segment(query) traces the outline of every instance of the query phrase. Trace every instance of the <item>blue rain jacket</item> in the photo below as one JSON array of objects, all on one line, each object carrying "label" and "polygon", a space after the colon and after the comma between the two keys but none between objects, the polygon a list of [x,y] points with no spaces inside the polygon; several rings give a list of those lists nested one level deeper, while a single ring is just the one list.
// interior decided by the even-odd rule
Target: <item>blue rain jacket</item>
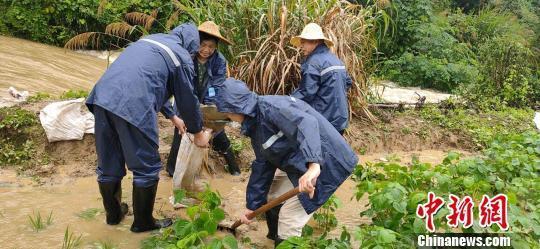
[{"label": "blue rain jacket", "polygon": [[248,209],[255,210],[266,203],[269,190],[277,167],[286,172],[293,185],[297,188],[299,178],[305,173],[309,162],[319,163],[321,167],[321,173],[317,180],[314,198],[310,199],[306,193],[299,194],[299,200],[307,213],[312,213],[325,203],[341,184],[347,179],[358,162],[358,158],[348,144],[327,119],[305,102],[290,96],[259,96],[249,90],[243,82],[229,77],[219,88],[216,104],[220,112],[238,113],[246,115],[242,127],[242,133],[250,137],[256,157],[251,166],[252,170],[248,184],[246,198]]},{"label": "blue rain jacket", "polygon": [[155,143],[159,145],[158,138],[157,111],[161,111],[168,119],[174,115],[175,111],[168,101],[169,97],[174,96],[179,113],[184,119],[188,132],[197,134],[202,128],[202,122],[198,99],[193,92],[192,82],[195,76],[194,66],[191,55],[198,52],[200,42],[197,27],[190,22],[177,27],[168,34],[155,34],[144,37],[128,46],[98,81],[87,99],[88,108],[93,112],[93,105],[97,105],[117,115],[138,128]]},{"label": "blue rain jacket", "polygon": [[290,95],[296,98],[304,101],[318,111],[339,131],[344,130],[348,125],[349,114],[348,109],[347,92],[352,85],[352,81],[342,61],[337,58],[329,49],[325,44],[321,44],[308,56],[301,66],[301,81],[299,87]]},{"label": "blue rain jacket", "polygon": [[[203,84],[205,85],[204,92],[200,93],[197,92],[196,95],[202,99],[201,103],[206,105],[211,104],[215,104],[215,100],[217,93],[218,86],[224,82],[226,78],[227,72],[227,62],[224,56],[220,52],[216,51],[208,60],[206,64],[207,71],[206,69],[207,76]],[[198,78],[193,83],[193,88],[196,89],[196,84],[198,84]],[[197,65],[194,66],[197,67]]]}]

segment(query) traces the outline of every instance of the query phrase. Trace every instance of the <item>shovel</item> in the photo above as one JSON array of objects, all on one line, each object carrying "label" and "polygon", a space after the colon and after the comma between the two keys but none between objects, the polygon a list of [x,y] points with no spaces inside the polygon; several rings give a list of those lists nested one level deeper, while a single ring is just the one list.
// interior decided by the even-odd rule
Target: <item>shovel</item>
[{"label": "shovel", "polygon": [[[299,194],[300,193],[299,188],[300,187],[295,187],[297,188],[292,189],[280,196],[270,201],[266,204],[257,209],[246,217],[250,220],[256,217],[256,216],[265,212],[280,204],[289,199]],[[236,236],[236,228],[243,224],[242,223],[241,220],[237,220],[231,227],[226,227],[221,225],[217,226],[222,230],[224,230],[230,232],[234,235]]]}]

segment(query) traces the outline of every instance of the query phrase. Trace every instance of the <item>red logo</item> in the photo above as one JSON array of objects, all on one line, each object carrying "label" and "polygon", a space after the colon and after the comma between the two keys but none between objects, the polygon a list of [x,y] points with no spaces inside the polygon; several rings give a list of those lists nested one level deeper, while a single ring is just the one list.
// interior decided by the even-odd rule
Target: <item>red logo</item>
[{"label": "red logo", "polygon": [[448,222],[447,223],[450,227],[457,228],[459,223],[462,223],[464,228],[468,228],[472,226],[473,222],[473,210],[474,204],[472,198],[466,195],[461,201],[456,195],[450,194],[450,203],[447,205],[450,210],[450,214],[446,216]]},{"label": "red logo", "polygon": [[444,201],[443,199],[439,197],[435,197],[435,194],[429,191],[428,196],[428,203],[427,203],[423,205],[418,205],[416,213],[420,218],[426,218],[426,227],[428,231],[433,232],[435,231],[435,227],[433,219],[433,217],[440,209],[444,205]]},{"label": "red logo", "polygon": [[499,194],[494,197],[490,199],[487,195],[483,195],[479,208],[480,224],[481,227],[487,227],[493,224],[497,224],[502,230],[508,230],[507,211],[507,207],[508,197],[503,194]]},{"label": "red logo", "polygon": [[[493,224],[497,224],[502,230],[508,230],[509,227],[507,214],[508,204],[508,197],[503,194],[499,194],[491,198],[484,194],[479,206],[479,225],[482,227],[489,227]],[[466,196],[462,199],[450,193],[449,197],[450,201],[446,207],[450,210],[450,214],[446,216],[447,223],[450,227],[457,228],[461,222],[464,228],[468,228],[473,225],[474,215],[473,213],[474,203],[470,196]],[[437,197],[433,192],[429,192],[427,203],[418,205],[416,212],[417,216],[425,220],[426,224],[426,229],[430,232],[435,232],[434,215],[441,209],[445,202],[441,197]]]}]

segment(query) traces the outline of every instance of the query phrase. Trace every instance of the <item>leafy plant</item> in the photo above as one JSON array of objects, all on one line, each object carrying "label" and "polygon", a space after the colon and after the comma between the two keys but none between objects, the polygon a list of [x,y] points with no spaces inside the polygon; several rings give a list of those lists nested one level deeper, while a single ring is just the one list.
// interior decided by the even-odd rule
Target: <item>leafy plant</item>
[{"label": "leafy plant", "polygon": [[73,232],[69,230],[69,226],[68,226],[65,231],[64,237],[62,245],[62,249],[70,249],[79,248],[82,244],[82,235],[76,236]]},{"label": "leafy plant", "polygon": [[[410,235],[426,232],[424,221],[417,217],[415,212],[418,204],[425,202],[428,190],[447,199],[449,193],[462,197],[469,196],[478,202],[483,195],[493,196],[499,193],[505,193],[509,199],[509,220],[513,244],[515,248],[526,248],[537,247],[540,236],[540,215],[538,208],[540,198],[539,194],[531,190],[540,187],[540,134],[533,132],[503,136],[494,140],[484,152],[483,156],[460,160],[460,154],[450,152],[441,165],[434,166],[414,160],[410,166],[405,166],[395,163],[368,163],[357,168],[353,178],[358,182],[357,186],[356,199],[361,198],[365,193],[369,193],[370,208],[362,213],[372,219],[373,225],[362,226],[356,235],[363,247],[370,248],[391,244],[397,247],[410,247],[415,239]],[[455,232],[456,230],[448,226],[444,218],[449,210],[441,209],[434,218],[437,231]],[[466,232],[499,232],[498,226],[483,228],[476,224],[461,231]]]},{"label": "leafy plant", "polygon": [[237,155],[243,151],[245,149],[246,145],[244,141],[242,138],[231,137],[231,148],[236,155]]},{"label": "leafy plant", "polygon": [[37,232],[44,229],[48,226],[52,224],[53,221],[52,216],[52,210],[49,214],[46,219],[46,220],[43,218],[42,217],[39,211],[36,214],[35,212],[33,216],[28,215],[30,224],[35,231]]},{"label": "leafy plant", "polygon": [[[171,227],[164,229],[161,233],[143,241],[142,248],[225,248],[227,249],[238,248],[238,244],[235,238],[230,235],[228,235],[220,239],[214,236],[218,227],[218,223],[225,218],[224,211],[220,208],[221,202],[221,198],[219,194],[211,191],[208,187],[205,191],[198,194],[199,204],[188,207],[186,211],[189,219],[178,219]],[[181,200],[186,194],[182,191],[175,191],[175,202],[181,202]]]},{"label": "leafy plant", "polygon": [[43,132],[38,122],[37,117],[33,112],[17,107],[7,107],[3,108],[0,108],[0,166],[11,165],[22,165],[27,163],[36,157],[35,144],[34,140],[36,135],[36,133]]},{"label": "leafy plant", "polygon": [[342,204],[338,197],[333,194],[313,216],[314,219],[317,223],[319,228],[321,228],[324,233],[326,233],[338,226],[338,221],[335,215],[335,211],[342,206]]},{"label": "leafy plant", "polygon": [[1,165],[20,165],[33,159],[35,155],[35,148],[34,143],[30,140],[28,140],[21,145],[18,145],[10,139],[0,139],[0,161]]},{"label": "leafy plant", "polygon": [[17,129],[27,127],[38,123],[37,118],[35,114],[27,110],[25,110],[19,107],[8,107],[6,108],[0,108],[0,132],[12,132],[17,133]]}]

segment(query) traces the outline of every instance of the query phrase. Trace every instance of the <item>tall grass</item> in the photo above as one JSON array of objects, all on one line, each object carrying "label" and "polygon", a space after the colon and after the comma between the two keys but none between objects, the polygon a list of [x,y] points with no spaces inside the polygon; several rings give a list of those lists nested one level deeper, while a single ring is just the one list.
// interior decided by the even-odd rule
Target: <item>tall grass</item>
[{"label": "tall grass", "polygon": [[[181,1],[186,12],[197,21],[212,20],[224,27],[224,33],[234,41],[235,45],[230,47],[225,51],[231,65],[231,75],[246,82],[250,88],[260,94],[288,94],[297,87],[300,80],[300,64],[303,58],[299,50],[293,47],[289,42],[292,37],[299,34],[305,25],[310,22],[315,22],[322,26],[325,33],[336,45],[331,50],[345,63],[354,83],[349,97],[352,113],[373,119],[367,108],[368,77],[374,70],[371,60],[376,48],[376,25],[385,24],[381,29],[387,29],[389,20],[381,9],[373,5],[365,8],[345,1],[274,0],[268,1],[251,0],[205,1],[198,1]],[[220,11],[226,9],[227,13]]]},{"label": "tall grass", "polygon": [[[151,15],[135,12],[127,14],[125,20],[119,20],[108,27],[105,34],[129,40],[135,40],[144,34],[161,31],[167,31],[180,23],[191,20],[198,24],[210,19],[223,27],[222,33],[234,42],[233,46],[223,47],[219,50],[228,58],[231,75],[244,81],[255,91],[260,94],[288,94],[297,87],[300,80],[300,64],[303,58],[299,50],[293,47],[289,42],[292,37],[299,34],[305,25],[310,22],[316,22],[322,26],[326,34],[335,44],[332,50],[346,65],[354,83],[349,97],[352,113],[373,119],[367,108],[368,78],[374,70],[372,57],[376,52],[377,36],[388,29],[390,21],[382,8],[377,5],[368,5],[364,7],[344,1],[332,0],[328,1],[320,0],[227,0],[219,1],[197,0],[172,0],[173,9],[170,13],[154,11]],[[79,47],[83,45],[94,44],[95,40],[85,42],[86,35],[74,38],[66,44],[66,48]],[[140,32],[133,32],[137,27]],[[88,39],[96,38],[88,35]]]}]

